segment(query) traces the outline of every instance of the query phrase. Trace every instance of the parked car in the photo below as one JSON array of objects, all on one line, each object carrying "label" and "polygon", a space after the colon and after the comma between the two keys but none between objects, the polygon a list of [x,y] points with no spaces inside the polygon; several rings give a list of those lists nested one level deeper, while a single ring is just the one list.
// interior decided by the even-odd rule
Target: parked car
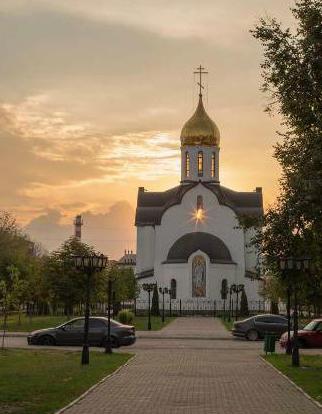
[{"label": "parked car", "polygon": [[[322,319],[315,319],[309,323],[302,329],[298,331],[298,340],[300,348],[322,348]],[[287,342],[287,332],[280,337],[280,343],[281,347],[286,348]],[[293,330],[291,333],[291,341],[293,341]]]},{"label": "parked car", "polygon": [[273,334],[279,337],[287,330],[287,318],[283,316],[267,314],[261,314],[246,319],[241,321],[235,322],[233,326],[232,332],[233,336],[244,337],[249,340],[254,341],[258,339],[262,339],[265,334]]},{"label": "parked car", "polygon": [[[84,329],[85,318],[75,318],[57,327],[39,330],[31,332],[27,339],[29,345],[83,345]],[[130,345],[134,343],[136,339],[135,334],[135,326],[125,325],[111,319],[111,339],[113,347],[118,347],[124,345]],[[108,319],[104,317],[90,317],[89,322],[89,344],[93,346],[104,346],[107,338]]]}]

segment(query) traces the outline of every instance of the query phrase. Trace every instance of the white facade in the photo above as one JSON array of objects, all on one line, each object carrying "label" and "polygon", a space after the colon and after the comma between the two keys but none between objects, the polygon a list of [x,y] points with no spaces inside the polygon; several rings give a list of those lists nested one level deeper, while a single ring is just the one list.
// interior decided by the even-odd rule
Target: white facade
[{"label": "white facade", "polygon": [[[155,281],[160,286],[170,286],[172,278],[177,281],[177,298],[186,299],[192,298],[192,260],[197,255],[203,255],[206,261],[206,297],[213,300],[220,300],[220,293],[222,280],[227,279],[228,285],[235,283],[244,284],[248,300],[258,300],[258,282],[252,281],[244,275],[247,270],[254,273],[257,260],[257,256],[254,250],[247,246],[250,240],[249,231],[245,234],[244,230],[240,227],[235,212],[229,207],[220,204],[215,194],[214,194],[200,183],[184,195],[180,204],[172,206],[165,211],[162,217],[161,225],[137,227],[137,260],[136,273],[140,274],[154,268],[154,277],[138,279],[140,283]],[[187,263],[166,263],[169,250],[178,239],[188,233],[203,232],[213,234],[223,241],[229,250],[234,264],[211,263],[206,253],[198,249],[190,255]],[[197,221],[194,216],[198,196],[202,196],[205,218],[201,221]]]}]

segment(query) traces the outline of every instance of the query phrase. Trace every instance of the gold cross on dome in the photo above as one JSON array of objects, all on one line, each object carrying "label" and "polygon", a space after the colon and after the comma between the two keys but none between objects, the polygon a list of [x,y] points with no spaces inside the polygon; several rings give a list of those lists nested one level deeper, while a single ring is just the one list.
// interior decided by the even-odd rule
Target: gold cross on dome
[{"label": "gold cross on dome", "polygon": [[208,74],[208,72],[204,70],[206,69],[200,65],[197,69],[197,71],[194,71],[194,74],[199,74],[199,82],[196,83],[199,85],[199,96],[202,96],[202,89],[204,89],[204,87],[202,83],[202,75],[204,74]]}]

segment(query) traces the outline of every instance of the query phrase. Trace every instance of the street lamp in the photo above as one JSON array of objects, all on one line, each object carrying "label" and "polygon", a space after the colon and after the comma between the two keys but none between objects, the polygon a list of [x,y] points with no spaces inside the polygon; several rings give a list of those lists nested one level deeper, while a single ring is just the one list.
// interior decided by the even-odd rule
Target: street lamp
[{"label": "street lamp", "polygon": [[[293,331],[293,347],[291,346],[290,331],[290,299],[291,295],[290,286],[290,280],[287,276],[288,290],[287,306],[288,328],[288,336],[286,352],[290,354],[292,352],[292,366],[300,366],[299,354],[298,333],[298,311],[297,294],[297,290],[296,281],[295,281],[293,290],[294,296],[294,307],[293,318],[294,322]],[[310,263],[311,259],[308,257],[284,257],[280,258],[279,263],[280,270],[282,271],[283,275],[293,272],[294,273],[302,271],[307,272],[310,267]]]},{"label": "street lamp", "polygon": [[151,330],[151,311],[150,306],[151,292],[153,291],[155,284],[156,283],[144,283],[142,286],[144,290],[148,292],[148,330]]},{"label": "street lamp", "polygon": [[107,339],[105,345],[105,353],[107,353],[111,354],[112,352],[111,333],[111,312],[112,292],[112,286],[116,279],[115,276],[109,275],[108,280],[108,324]]},{"label": "street lamp", "polygon": [[159,287],[159,291],[162,295],[162,323],[166,322],[165,321],[165,308],[164,295],[168,293],[168,288],[166,287]]},{"label": "street lamp", "polygon": [[81,362],[83,366],[84,365],[89,364],[89,350],[88,339],[89,325],[90,303],[90,283],[92,275],[96,272],[100,272],[106,267],[108,259],[106,256],[102,255],[91,254],[89,255],[79,255],[73,256],[73,262],[76,269],[83,272],[87,275],[86,284],[85,311],[84,335],[83,340],[83,345]]}]

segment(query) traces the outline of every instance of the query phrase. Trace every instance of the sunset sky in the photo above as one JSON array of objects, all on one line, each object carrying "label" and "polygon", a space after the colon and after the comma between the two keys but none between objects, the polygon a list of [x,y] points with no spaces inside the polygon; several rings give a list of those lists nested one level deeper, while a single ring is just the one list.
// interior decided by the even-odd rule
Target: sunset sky
[{"label": "sunset sky", "polygon": [[257,186],[263,186],[265,205],[272,203],[277,193],[278,167],[271,155],[280,121],[278,117],[271,118],[263,111],[268,100],[260,91],[260,64],[262,57],[262,48],[249,32],[261,16],[275,16],[286,25],[293,24],[289,8],[294,1],[282,0],[62,0],[1,0],[0,5],[0,191],[1,209],[9,210],[16,215],[20,224],[47,248],[55,248],[72,233],[72,219],[78,213],[84,214],[83,238],[114,258],[118,258],[125,248],[135,250],[134,214],[138,185],[157,192],[178,185],[180,178],[180,131],[183,124],[191,115],[196,104],[197,94],[192,72],[200,63],[209,70],[205,107],[221,131],[220,179],[223,185],[239,191],[251,191]]}]

